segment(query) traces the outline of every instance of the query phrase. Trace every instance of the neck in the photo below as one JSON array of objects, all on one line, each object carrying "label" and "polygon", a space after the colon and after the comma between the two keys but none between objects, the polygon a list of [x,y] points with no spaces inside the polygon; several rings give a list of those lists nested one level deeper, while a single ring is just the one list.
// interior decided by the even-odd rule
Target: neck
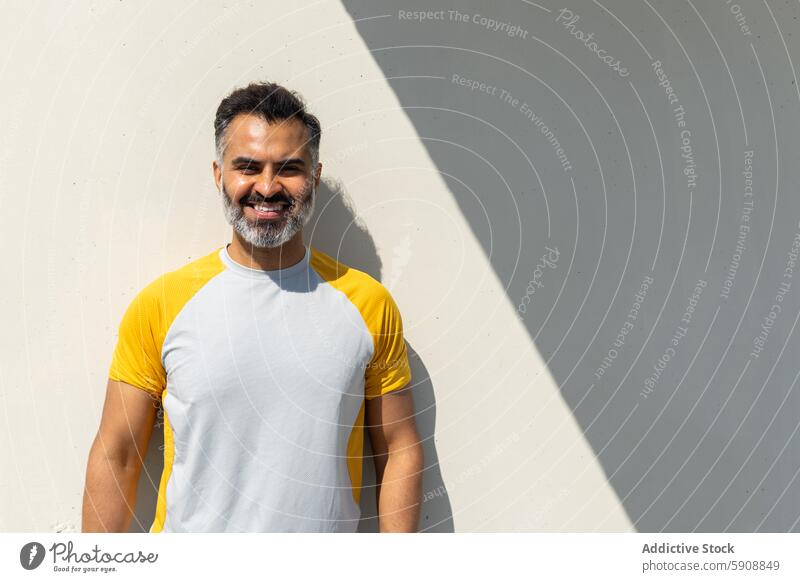
[{"label": "neck", "polygon": [[303,259],[305,251],[302,235],[302,231],[297,233],[293,238],[279,247],[269,248],[255,247],[241,238],[241,236],[234,230],[232,242],[228,245],[228,253],[232,260],[251,269],[272,270],[284,269],[296,264]]}]

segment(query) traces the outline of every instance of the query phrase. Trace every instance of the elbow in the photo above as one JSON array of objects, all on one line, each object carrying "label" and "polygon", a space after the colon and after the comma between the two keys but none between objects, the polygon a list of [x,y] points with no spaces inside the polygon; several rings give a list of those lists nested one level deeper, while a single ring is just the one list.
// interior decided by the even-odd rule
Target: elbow
[{"label": "elbow", "polygon": [[424,465],[424,453],[422,445],[418,438],[390,446],[388,450],[387,460],[387,464],[402,466],[403,472],[406,476],[410,477],[421,476]]},{"label": "elbow", "polygon": [[105,439],[99,434],[98,434],[91,448],[89,456],[89,466],[108,465],[112,467],[117,471],[138,473],[141,468],[143,461],[142,456],[134,444],[127,442],[123,442],[113,439]]}]

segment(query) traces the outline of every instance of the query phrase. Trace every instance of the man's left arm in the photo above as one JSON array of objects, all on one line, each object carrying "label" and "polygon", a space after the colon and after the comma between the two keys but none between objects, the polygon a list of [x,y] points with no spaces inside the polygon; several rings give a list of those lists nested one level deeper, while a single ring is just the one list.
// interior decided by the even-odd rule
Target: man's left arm
[{"label": "man's left arm", "polygon": [[374,457],[377,484],[376,493],[380,532],[417,532],[420,509],[423,461],[423,453],[416,427],[413,397],[410,389],[404,389],[366,400],[365,421],[369,434]]}]

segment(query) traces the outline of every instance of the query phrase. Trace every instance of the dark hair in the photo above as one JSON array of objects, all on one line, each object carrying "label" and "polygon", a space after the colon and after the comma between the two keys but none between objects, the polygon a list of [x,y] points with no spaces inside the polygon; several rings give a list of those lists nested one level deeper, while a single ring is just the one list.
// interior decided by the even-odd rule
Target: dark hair
[{"label": "dark hair", "polygon": [[215,136],[215,146],[218,160],[221,164],[224,147],[223,139],[229,124],[237,115],[244,114],[258,115],[269,123],[293,118],[302,122],[308,130],[308,145],[311,155],[313,167],[318,162],[321,131],[319,120],[305,109],[305,103],[300,94],[275,83],[252,83],[245,87],[236,89],[222,100],[217,110],[214,122]]}]

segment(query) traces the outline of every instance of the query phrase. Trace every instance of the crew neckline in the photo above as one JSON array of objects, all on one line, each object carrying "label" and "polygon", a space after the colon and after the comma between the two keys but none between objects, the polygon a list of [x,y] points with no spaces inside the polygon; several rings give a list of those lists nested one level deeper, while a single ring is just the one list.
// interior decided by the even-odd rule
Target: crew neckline
[{"label": "crew neckline", "polygon": [[229,269],[239,274],[250,277],[255,278],[284,279],[295,275],[304,272],[307,268],[310,261],[311,251],[309,245],[304,245],[304,256],[300,261],[286,268],[269,270],[255,269],[245,266],[235,261],[228,253],[227,244],[220,249],[219,254],[222,261]]}]

